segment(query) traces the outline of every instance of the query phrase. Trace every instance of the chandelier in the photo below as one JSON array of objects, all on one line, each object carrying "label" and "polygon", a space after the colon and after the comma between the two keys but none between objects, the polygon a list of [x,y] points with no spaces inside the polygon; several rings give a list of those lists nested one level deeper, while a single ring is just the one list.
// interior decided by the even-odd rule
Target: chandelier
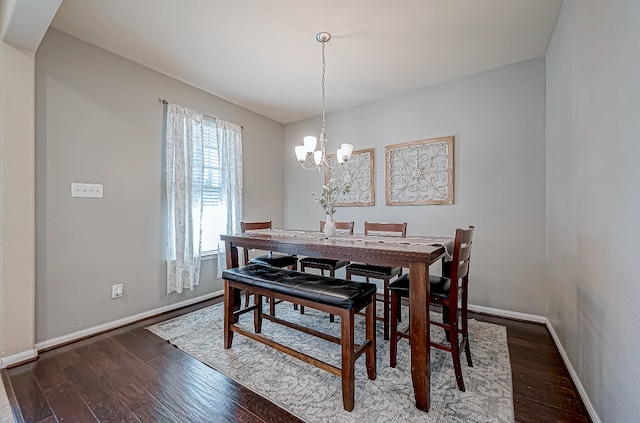
[{"label": "chandelier", "polygon": [[[327,141],[325,123],[325,71],[326,67],[325,54],[325,43],[331,39],[331,35],[326,32],[321,32],[316,35],[316,40],[322,44],[322,123],[319,141],[319,149],[315,150],[319,140],[314,136],[305,136],[303,140],[303,145],[295,146],[295,153],[298,160],[302,167],[307,170],[317,170],[322,171],[328,169],[335,169],[335,166],[330,166],[327,159],[326,150],[326,143]],[[353,145],[347,143],[343,143],[336,153],[336,158],[338,165],[346,163],[351,156],[353,149]]]}]

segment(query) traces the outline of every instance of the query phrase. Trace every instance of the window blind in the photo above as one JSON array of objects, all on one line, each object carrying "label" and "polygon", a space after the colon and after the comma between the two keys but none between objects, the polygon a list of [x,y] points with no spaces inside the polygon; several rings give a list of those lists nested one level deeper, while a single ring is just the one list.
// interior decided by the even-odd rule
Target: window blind
[{"label": "window blind", "polygon": [[220,186],[221,182],[220,159],[215,122],[213,118],[205,116],[203,119],[203,168],[203,207],[217,206],[221,204],[221,191]]}]

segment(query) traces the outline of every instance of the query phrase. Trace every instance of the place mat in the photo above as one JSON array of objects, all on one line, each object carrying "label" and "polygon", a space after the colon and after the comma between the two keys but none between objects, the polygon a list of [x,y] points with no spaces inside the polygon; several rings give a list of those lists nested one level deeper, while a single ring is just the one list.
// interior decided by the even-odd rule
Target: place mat
[{"label": "place mat", "polygon": [[[514,422],[511,368],[505,327],[471,319],[469,323],[470,343],[474,367],[468,367],[463,353],[461,360],[466,392],[458,391],[450,354],[437,349],[431,349],[431,407],[428,413],[416,409],[410,371],[410,352],[408,340],[398,341],[398,364],[395,369],[389,367],[389,342],[383,340],[382,322],[377,322],[377,380],[367,379],[364,355],[356,361],[355,409],[351,412],[344,411],[342,404],[341,379],[317,368],[241,335],[235,333],[232,349],[223,350],[223,303],[214,305],[146,328],[197,359],[263,396],[307,422]],[[268,321],[263,320],[263,335],[334,365],[340,366],[340,346]],[[288,303],[284,302],[277,305],[278,317],[336,336],[340,335],[339,317],[334,324],[329,321],[327,314],[308,308],[305,315],[301,315]],[[356,342],[362,342],[364,331],[364,317],[356,316]],[[240,317],[240,324],[247,330],[253,331],[253,315],[249,313]],[[444,331],[432,326],[432,340],[444,339]],[[403,306],[403,322],[408,322],[408,309]]]}]

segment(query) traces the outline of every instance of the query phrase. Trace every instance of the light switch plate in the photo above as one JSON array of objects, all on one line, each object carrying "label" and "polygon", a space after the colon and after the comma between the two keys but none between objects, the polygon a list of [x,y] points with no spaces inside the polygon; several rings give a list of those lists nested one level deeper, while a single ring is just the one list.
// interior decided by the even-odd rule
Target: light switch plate
[{"label": "light switch plate", "polygon": [[71,183],[71,197],[80,197],[103,198],[103,184],[76,183]]}]

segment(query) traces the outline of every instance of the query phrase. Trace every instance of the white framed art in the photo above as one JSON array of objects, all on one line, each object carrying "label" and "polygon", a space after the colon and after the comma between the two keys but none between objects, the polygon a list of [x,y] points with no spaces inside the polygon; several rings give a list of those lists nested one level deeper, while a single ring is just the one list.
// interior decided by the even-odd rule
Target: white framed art
[{"label": "white framed art", "polygon": [[330,166],[338,168],[328,170],[325,174],[325,184],[332,180],[341,185],[349,185],[350,189],[348,193],[339,193],[338,200],[335,204],[337,206],[371,206],[375,205],[375,161],[374,148],[353,151],[350,159],[343,165],[337,166],[336,154],[327,155],[327,160]]},{"label": "white framed art", "polygon": [[385,146],[385,188],[387,205],[417,205],[454,204],[454,195],[453,136],[444,137]]}]

